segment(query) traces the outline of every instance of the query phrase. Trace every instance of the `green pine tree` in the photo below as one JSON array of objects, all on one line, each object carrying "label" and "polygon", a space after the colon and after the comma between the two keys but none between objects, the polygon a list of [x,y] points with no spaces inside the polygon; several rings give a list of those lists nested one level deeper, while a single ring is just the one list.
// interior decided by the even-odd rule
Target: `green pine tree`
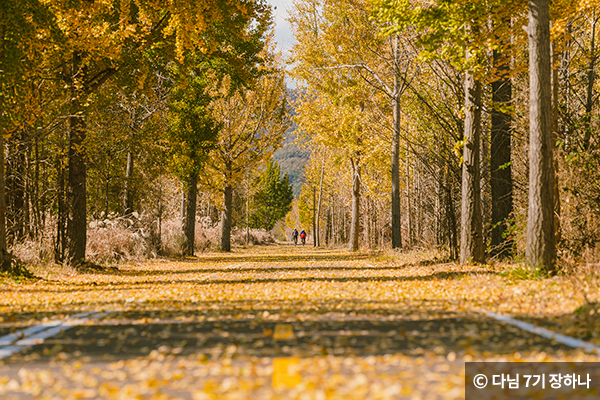
[{"label": "green pine tree", "polygon": [[291,210],[293,198],[293,188],[286,173],[282,178],[280,168],[276,161],[270,159],[265,170],[258,180],[258,187],[253,198],[253,211],[250,216],[250,226],[253,228],[263,228],[270,231],[274,226],[276,222],[285,217],[287,213]]}]

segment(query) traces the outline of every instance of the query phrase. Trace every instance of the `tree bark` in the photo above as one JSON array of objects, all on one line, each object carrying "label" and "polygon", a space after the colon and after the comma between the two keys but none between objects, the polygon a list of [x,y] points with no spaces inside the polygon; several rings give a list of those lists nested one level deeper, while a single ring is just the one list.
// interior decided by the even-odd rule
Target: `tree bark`
[{"label": "tree bark", "polygon": [[315,238],[316,246],[321,246],[320,237],[320,215],[322,200],[323,183],[324,173],[325,159],[324,155],[323,159],[320,178],[319,193],[318,201],[317,206],[316,217]]},{"label": "tree bark", "polygon": [[512,116],[499,108],[509,106],[512,98],[512,85],[509,75],[509,63],[505,56],[497,51],[493,51],[493,63],[500,77],[492,83],[492,99],[493,107],[491,113],[491,139],[490,156],[491,182],[491,222],[492,226],[491,237],[491,255],[512,256],[513,240],[507,237],[508,222],[513,209],[513,190],[511,158],[511,130]]},{"label": "tree bark", "polygon": [[313,186],[313,216],[312,220],[313,230],[313,246],[315,247],[317,246],[316,225],[316,187]]},{"label": "tree bark", "polygon": [[134,211],[133,206],[133,184],[132,180],[134,164],[134,157],[132,152],[128,151],[127,155],[126,172],[124,183],[123,207],[124,211],[124,215],[129,215]]},{"label": "tree bark", "polygon": [[454,202],[452,192],[453,192],[452,187],[451,172],[449,164],[446,169],[445,184],[445,199],[446,217],[448,233],[448,242],[451,259],[456,259],[458,255],[458,243],[457,220],[455,212]]},{"label": "tree bark", "polygon": [[72,266],[85,261],[85,255],[87,235],[86,206],[86,167],[84,143],[86,136],[86,125],[80,100],[82,92],[77,81],[85,81],[85,67],[81,68],[81,55],[75,51],[72,62],[71,100],[70,104],[68,158],[68,175],[66,184],[67,240],[67,260]]},{"label": "tree bark", "polygon": [[232,201],[232,192],[231,179],[232,167],[231,162],[226,162],[226,178],[223,197],[224,202],[221,217],[221,249],[227,252],[231,251],[231,223]]},{"label": "tree bark", "polygon": [[[57,155],[56,163],[57,177],[57,186],[56,190],[57,204],[57,217],[56,230],[55,253],[54,255],[56,263],[60,264],[65,261],[66,243],[66,216],[65,193],[65,172],[62,164],[60,155]],[[64,146],[61,146],[62,150],[64,150]]]},{"label": "tree bark", "polygon": [[408,248],[410,249],[414,244],[413,237],[414,239],[413,230],[413,220],[411,200],[410,185],[410,170],[409,149],[409,145],[407,140],[406,152],[406,156],[405,160],[406,166],[406,220],[407,225],[406,226],[407,230],[405,239]]},{"label": "tree bark", "polygon": [[24,145],[24,133],[22,129],[20,135],[11,137],[8,141],[8,147],[6,163],[5,192],[7,243],[15,243],[24,239],[25,233],[25,212],[26,208],[25,175],[26,157]]},{"label": "tree bark", "polygon": [[558,111],[559,105],[558,101],[559,93],[559,73],[557,64],[559,59],[559,54],[552,44],[551,51],[554,65],[552,68],[552,125],[554,141],[553,166],[554,164],[554,227],[555,243],[560,243],[561,237],[561,220],[560,222],[561,209],[558,174],[559,176],[559,166],[557,153],[557,144],[559,136]]},{"label": "tree bark", "polygon": [[590,141],[593,133],[590,126],[591,124],[594,99],[595,68],[596,54],[595,41],[596,27],[598,20],[594,15],[591,22],[591,38],[589,56],[590,60],[589,61],[587,76],[587,87],[585,111],[584,124],[584,134],[583,149],[586,151],[590,149]]},{"label": "tree bark", "polygon": [[184,248],[184,255],[189,256],[194,256],[195,232],[196,215],[197,193],[197,177],[194,175],[189,175],[186,189],[186,212],[184,228],[185,241]]},{"label": "tree bark", "polygon": [[526,253],[527,263],[531,268],[550,273],[555,271],[556,250],[555,246],[553,209],[554,205],[554,179],[552,131],[550,35],[549,22],[549,0],[529,0],[529,25],[527,29],[529,38],[530,112],[530,141],[529,156],[530,160],[529,177],[529,200]]},{"label": "tree bark", "polygon": [[246,207],[246,237],[245,241],[246,245],[248,245],[250,240],[250,233],[249,222],[250,214],[249,210],[250,194],[250,185],[249,178],[247,178],[247,186]]},{"label": "tree bark", "polygon": [[481,83],[468,71],[465,75],[465,110],[464,133],[463,165],[462,172],[462,189],[461,238],[460,261],[463,264],[474,262],[483,262],[485,258],[482,230],[480,179],[481,113]]},{"label": "tree bark", "polygon": [[[400,104],[400,83],[396,72],[394,75],[394,85],[392,98],[393,120],[393,126],[391,172],[392,204],[392,248],[402,248],[401,215],[400,192],[400,125],[401,121]],[[394,63],[398,64],[398,46],[396,37],[394,45]],[[397,64],[395,69],[400,68]]]},{"label": "tree bark", "polygon": [[352,214],[350,231],[349,251],[357,251],[359,247],[360,213],[360,167],[358,161],[352,160],[353,183],[352,194]]},{"label": "tree bark", "polygon": [[[6,208],[5,185],[5,174],[4,145],[4,132],[1,126],[0,128],[0,270],[7,271],[11,268],[11,255],[8,253],[6,236]],[[0,121],[3,121],[3,98],[0,94]]]}]

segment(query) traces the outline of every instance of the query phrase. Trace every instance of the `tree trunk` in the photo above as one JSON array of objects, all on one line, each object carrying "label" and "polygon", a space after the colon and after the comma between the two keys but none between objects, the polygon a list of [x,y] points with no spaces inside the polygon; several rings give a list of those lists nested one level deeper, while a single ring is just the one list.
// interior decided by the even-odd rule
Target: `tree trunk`
[{"label": "tree trunk", "polygon": [[587,88],[584,123],[584,135],[583,148],[586,152],[590,147],[590,142],[593,132],[590,126],[591,124],[594,99],[595,68],[595,62],[597,57],[596,53],[595,42],[596,27],[598,20],[594,15],[591,22],[591,38],[589,56],[590,60],[589,61],[587,76]]},{"label": "tree trunk", "polygon": [[43,227],[42,222],[40,204],[40,191],[39,186],[40,178],[39,163],[40,165],[39,152],[39,146],[38,137],[36,134],[34,141],[34,146],[35,162],[34,166],[33,189],[33,199],[32,204],[34,219],[34,227],[35,225],[34,233],[36,237],[42,238],[42,231]]},{"label": "tree trunk", "polygon": [[160,254],[162,251],[162,226],[163,210],[162,187],[160,180],[162,177],[162,167],[161,172],[159,176],[158,199],[158,219],[157,248],[157,252]]},{"label": "tree trunk", "polygon": [[66,216],[65,193],[65,172],[59,155],[57,155],[56,165],[57,175],[57,186],[56,190],[57,194],[57,216],[56,231],[55,254],[55,262],[59,264],[63,263],[65,260],[66,244]]},{"label": "tree trunk", "polygon": [[331,204],[327,213],[326,229],[325,236],[325,243],[327,247],[331,242],[332,238],[333,220],[333,205]]},{"label": "tree trunk", "polygon": [[474,262],[483,262],[485,258],[482,231],[480,180],[481,112],[481,83],[468,71],[465,75],[465,106],[464,139],[462,178],[462,195],[461,202],[462,206],[461,221],[461,239],[460,262],[464,264]]},{"label": "tree trunk", "polygon": [[[553,166],[554,164],[554,227],[555,243],[559,243],[561,239],[561,220],[560,222],[561,208],[558,176],[559,174],[559,166],[557,153],[557,144],[559,136],[558,111],[559,105],[558,101],[559,93],[559,75],[558,66],[552,67],[552,125],[554,141]],[[555,63],[559,60],[559,54],[553,45],[552,47],[552,56]]]},{"label": "tree trunk", "polygon": [[406,161],[405,159],[406,167],[406,218],[407,222],[406,243],[409,249],[413,246],[413,220],[411,200],[410,185],[410,173],[409,150],[409,145],[407,140],[406,147]]},{"label": "tree trunk", "polygon": [[445,184],[445,192],[446,214],[448,233],[448,241],[450,256],[451,259],[456,259],[458,255],[458,243],[457,220],[455,212],[454,202],[452,192],[452,183],[450,166],[447,166]]},{"label": "tree trunk", "polygon": [[347,228],[346,219],[347,215],[345,207],[341,209],[342,215],[342,222],[341,237],[341,241],[342,243],[346,242],[347,235],[346,237]]},{"label": "tree trunk", "polygon": [[[392,196],[392,248],[402,248],[401,217],[400,190],[400,171],[399,173],[400,153],[399,145],[400,139],[400,99],[399,80],[396,74],[394,76],[394,92],[392,100],[393,116],[392,158],[391,178]],[[395,56],[397,60],[397,42],[394,46]]]},{"label": "tree trunk", "polygon": [[324,175],[325,157],[323,157],[320,180],[318,201],[316,215],[316,219],[315,236],[316,246],[321,246],[320,237],[320,214],[322,201],[323,181]]},{"label": "tree trunk", "polygon": [[352,193],[352,216],[351,221],[350,232],[349,251],[357,251],[359,248],[359,241],[360,219],[359,212],[360,214],[360,167],[358,161],[352,161],[353,182]]},{"label": "tree trunk", "polygon": [[195,232],[196,215],[197,193],[197,177],[191,174],[188,178],[186,196],[186,214],[184,228],[185,240],[184,251],[184,255],[189,256],[194,256]]},{"label": "tree trunk", "polygon": [[509,63],[505,56],[497,51],[493,51],[493,63],[500,77],[492,83],[492,99],[493,107],[491,113],[491,138],[490,157],[491,179],[491,223],[492,227],[491,238],[491,255],[512,256],[513,240],[507,237],[507,230],[510,216],[513,210],[511,151],[511,130],[512,116],[508,113],[502,111],[498,106],[505,107],[510,105],[512,94],[512,85],[509,75]]},{"label": "tree trunk", "polygon": [[248,245],[250,240],[250,233],[249,222],[250,214],[249,210],[250,194],[250,188],[249,177],[247,183],[248,190],[247,188],[246,205],[246,237],[245,241],[246,245]]},{"label": "tree trunk", "polygon": [[124,183],[123,207],[124,211],[124,215],[130,215],[133,211],[133,184],[132,180],[134,164],[134,157],[132,152],[128,150],[127,156],[126,173]]},{"label": "tree trunk", "polygon": [[231,251],[231,223],[232,201],[232,189],[231,182],[232,166],[231,162],[226,162],[226,178],[223,197],[224,202],[223,206],[223,210],[221,214],[221,249],[227,252]]},{"label": "tree trunk", "polygon": [[109,208],[110,188],[110,178],[111,180],[109,173],[110,173],[109,169],[110,167],[108,161],[107,163],[107,174],[105,180],[105,185],[104,189],[105,193],[105,199],[104,210],[105,218],[108,218],[109,214]]},{"label": "tree trunk", "polygon": [[313,186],[313,216],[312,220],[313,230],[313,246],[315,247],[317,246],[316,225],[316,187]]},{"label": "tree trunk", "polygon": [[529,0],[529,24],[528,28],[529,44],[530,107],[530,141],[529,155],[530,159],[529,176],[529,200],[526,253],[527,262],[532,269],[539,269],[547,273],[554,272],[556,252],[555,246],[553,209],[554,205],[554,179],[552,131],[550,38],[549,19],[549,0]]},{"label": "tree trunk", "polygon": [[184,181],[182,184],[181,198],[180,205],[180,226],[183,233],[185,230],[186,204],[186,185]]},{"label": "tree trunk", "polygon": [[414,202],[416,210],[415,211],[416,215],[415,222],[415,244],[421,244],[423,240],[423,220],[424,220],[422,211],[423,211],[421,196],[421,172],[419,167],[419,163],[418,158],[415,163],[415,175],[414,179],[415,183],[415,200]]},{"label": "tree trunk", "polygon": [[435,245],[438,246],[443,245],[442,213],[442,207],[443,195],[442,197],[443,186],[441,180],[441,176],[442,172],[440,170],[435,183],[435,193],[434,214],[434,218]]},{"label": "tree trunk", "polygon": [[86,168],[84,143],[86,136],[86,125],[83,113],[83,108],[80,103],[81,90],[78,86],[76,76],[82,74],[85,79],[85,68],[81,68],[81,55],[75,51],[73,56],[72,65],[71,100],[70,104],[68,156],[68,175],[66,185],[66,203],[67,227],[66,240],[67,260],[72,266],[85,261],[85,255],[87,235],[86,208]]},{"label": "tree trunk", "polygon": [[[4,134],[3,127],[0,127],[0,270],[7,271],[11,268],[11,255],[8,253],[6,235],[6,208],[5,185],[5,180],[4,139]],[[0,94],[0,121],[3,121],[3,98]]]}]

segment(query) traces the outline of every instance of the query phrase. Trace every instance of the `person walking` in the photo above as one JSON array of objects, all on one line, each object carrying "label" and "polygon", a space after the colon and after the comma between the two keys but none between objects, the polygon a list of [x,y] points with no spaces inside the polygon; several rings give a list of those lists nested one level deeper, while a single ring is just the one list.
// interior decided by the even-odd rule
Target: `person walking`
[{"label": "person walking", "polygon": [[295,227],[292,233],[292,239],[295,245],[297,245],[298,237],[299,234],[297,229]]}]

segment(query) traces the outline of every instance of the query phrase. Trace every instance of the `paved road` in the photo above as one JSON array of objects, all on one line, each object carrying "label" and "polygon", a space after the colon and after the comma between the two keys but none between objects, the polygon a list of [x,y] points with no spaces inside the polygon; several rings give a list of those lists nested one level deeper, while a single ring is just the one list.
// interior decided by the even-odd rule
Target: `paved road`
[{"label": "paved road", "polygon": [[[457,399],[464,396],[464,361],[510,357],[539,358],[540,353],[557,359],[578,355],[578,351],[471,311],[449,306],[451,300],[406,299],[400,302],[371,298],[346,296],[343,301],[331,297],[287,300],[267,293],[259,301],[246,297],[188,303],[181,299],[129,305],[127,311],[112,310],[101,318],[72,328],[0,361],[0,399],[129,398],[225,399],[230,398],[342,398],[346,399],[407,398]],[[244,287],[275,284],[287,287],[294,279],[316,285],[343,285],[352,278],[347,271],[369,272],[369,285],[390,281],[395,268],[367,265],[351,266],[338,259],[316,260],[302,272],[302,277],[281,274],[298,272],[296,268],[264,256],[250,264],[242,259],[217,266],[188,264],[185,275],[203,273],[219,285],[229,285],[232,280],[243,281]],[[0,337],[18,329],[6,322],[0,329]],[[162,281],[168,281],[172,271],[155,271]],[[26,320],[28,315],[4,315],[4,320]],[[137,282],[137,290],[153,288],[155,281],[144,284]],[[454,279],[458,274],[441,274],[439,279]],[[406,282],[416,277],[404,276],[395,279]],[[248,273],[260,273],[259,277],[247,278]],[[122,273],[136,276],[134,269]],[[349,288],[340,286],[340,293]]]}]

